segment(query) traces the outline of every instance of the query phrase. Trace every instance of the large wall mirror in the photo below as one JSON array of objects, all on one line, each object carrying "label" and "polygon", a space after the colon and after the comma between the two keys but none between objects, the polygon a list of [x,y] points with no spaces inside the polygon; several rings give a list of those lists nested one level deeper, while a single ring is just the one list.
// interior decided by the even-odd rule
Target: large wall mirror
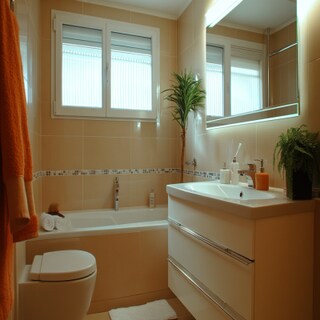
[{"label": "large wall mirror", "polygon": [[206,68],[207,112],[206,116],[207,128],[222,126],[255,121],[263,121],[276,118],[295,116],[299,114],[298,66],[296,0],[244,0],[217,24],[212,27],[207,26],[206,39]]}]

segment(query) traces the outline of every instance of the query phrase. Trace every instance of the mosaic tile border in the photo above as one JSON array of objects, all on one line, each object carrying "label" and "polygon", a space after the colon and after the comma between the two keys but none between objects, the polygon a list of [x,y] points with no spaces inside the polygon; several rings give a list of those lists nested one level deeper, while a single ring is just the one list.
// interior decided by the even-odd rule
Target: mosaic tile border
[{"label": "mosaic tile border", "polygon": [[[50,170],[40,171],[34,172],[33,177],[35,180],[42,177],[72,176],[81,176],[104,175],[119,175],[142,174],[165,174],[180,173],[180,169],[174,168],[147,168],[143,169],[86,169],[56,170]],[[185,174],[194,176],[199,177],[215,180],[219,179],[219,173],[203,171],[184,170]]]},{"label": "mosaic tile border", "polygon": [[[218,180],[220,178],[220,174],[216,172],[202,171],[195,170],[197,171],[189,170],[184,170],[184,173],[190,175],[198,177],[200,177],[212,180]],[[180,170],[177,171],[180,172]]]}]

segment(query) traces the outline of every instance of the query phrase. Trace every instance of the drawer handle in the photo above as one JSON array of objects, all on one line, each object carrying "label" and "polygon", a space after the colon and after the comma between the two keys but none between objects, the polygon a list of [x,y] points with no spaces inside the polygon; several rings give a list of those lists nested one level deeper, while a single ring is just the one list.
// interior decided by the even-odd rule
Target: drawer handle
[{"label": "drawer handle", "polygon": [[197,289],[207,298],[216,305],[224,312],[234,320],[246,320],[242,316],[215,294],[194,276],[171,256],[168,257],[168,262],[181,274]]},{"label": "drawer handle", "polygon": [[180,223],[174,220],[169,218],[168,221],[170,225],[192,237],[209,246],[235,259],[245,265],[248,265],[254,263],[254,260],[248,258],[236,252],[231,249],[211,240],[200,234],[195,231],[192,230]]}]

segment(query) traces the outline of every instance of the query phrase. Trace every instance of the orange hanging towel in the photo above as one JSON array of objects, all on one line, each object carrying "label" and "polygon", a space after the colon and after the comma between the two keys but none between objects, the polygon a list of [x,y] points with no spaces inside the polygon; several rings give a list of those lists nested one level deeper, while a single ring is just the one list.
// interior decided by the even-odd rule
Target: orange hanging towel
[{"label": "orange hanging towel", "polygon": [[19,43],[19,34],[17,22],[14,14],[10,9],[8,0],[0,0],[0,166],[0,281],[0,320],[6,320],[12,307],[13,291],[12,260],[13,242],[26,240],[38,236],[38,220],[35,212],[32,188],[32,162],[30,144],[27,125],[26,103]]}]

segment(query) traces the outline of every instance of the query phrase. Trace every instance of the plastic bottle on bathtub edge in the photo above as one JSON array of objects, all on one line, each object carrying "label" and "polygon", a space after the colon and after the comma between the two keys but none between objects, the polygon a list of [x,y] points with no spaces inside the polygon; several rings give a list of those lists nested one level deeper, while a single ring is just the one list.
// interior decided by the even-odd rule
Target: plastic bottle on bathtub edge
[{"label": "plastic bottle on bathtub edge", "polygon": [[155,208],[155,194],[153,188],[149,194],[149,208]]}]

